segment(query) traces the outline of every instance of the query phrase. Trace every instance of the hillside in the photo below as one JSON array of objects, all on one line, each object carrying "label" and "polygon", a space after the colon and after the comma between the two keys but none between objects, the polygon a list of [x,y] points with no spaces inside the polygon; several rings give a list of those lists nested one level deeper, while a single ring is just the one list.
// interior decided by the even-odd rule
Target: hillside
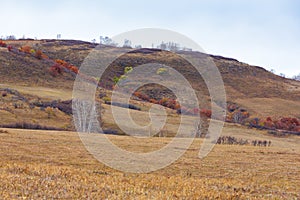
[{"label": "hillside", "polygon": [[[227,96],[227,100],[230,104],[234,103],[248,111],[252,117],[295,117],[300,118],[300,82],[284,78],[271,73],[261,67],[251,65],[243,63],[231,58],[226,58],[219,56],[210,55],[221,73],[225,86]],[[36,59],[35,57],[24,54],[17,54],[8,51],[6,47],[0,47],[0,88],[4,89],[7,88],[14,89],[25,95],[31,95],[28,102],[20,102],[28,107],[34,102],[39,101],[70,100],[75,77],[74,73],[63,73],[53,76],[48,69],[52,66],[48,61]],[[100,85],[107,90],[108,94],[114,83],[113,78],[121,76],[124,72],[124,67],[129,66],[135,67],[139,65],[155,61],[172,67],[181,73],[190,83],[197,92],[197,94],[201,99],[200,103],[202,107],[210,108],[210,101],[207,88],[203,80],[187,62],[179,56],[183,54],[187,54],[195,58],[202,58],[204,54],[197,52],[177,52],[179,55],[169,52],[152,49],[145,49],[143,50],[135,50],[119,58],[109,66],[100,81]],[[17,48],[24,46],[28,46],[36,50],[40,50],[52,60],[59,59],[79,67],[85,58],[93,49],[97,45],[90,43],[81,41],[69,40],[17,40],[13,41],[5,41],[6,45],[11,45]],[[155,85],[147,85],[139,90],[154,99],[159,99],[164,96],[171,97],[174,95],[168,89]],[[107,53],[118,51],[117,48],[105,46],[102,50]],[[2,99],[2,112],[5,106],[13,106],[6,97],[6,104]],[[15,112],[10,118],[9,122],[14,122],[13,118],[16,114]],[[31,119],[27,115],[26,119]]]}]

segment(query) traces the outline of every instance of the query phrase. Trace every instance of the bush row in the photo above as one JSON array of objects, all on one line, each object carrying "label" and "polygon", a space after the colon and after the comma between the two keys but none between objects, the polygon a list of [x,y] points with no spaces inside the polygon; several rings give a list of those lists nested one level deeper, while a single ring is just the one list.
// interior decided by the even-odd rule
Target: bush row
[{"label": "bush row", "polygon": [[259,146],[263,146],[268,147],[266,146],[271,146],[271,141],[263,140],[254,140],[240,139],[237,138],[232,136],[222,136],[220,137],[219,137],[216,143],[219,144],[236,145],[246,145]]},{"label": "bush row", "polygon": [[119,107],[131,109],[136,110],[140,110],[138,111],[142,110],[138,107],[132,104],[129,104],[117,102],[105,101],[105,104],[111,105]]},{"label": "bush row", "polygon": [[34,49],[29,46],[23,46],[19,48],[16,48],[10,45],[8,47],[4,42],[0,41],[0,46],[7,46],[8,50],[8,51],[16,53],[21,53],[33,56],[38,59],[40,60],[42,59],[50,61],[50,63],[54,63],[53,64],[49,69],[50,73],[54,76],[57,76],[58,74],[62,74],[64,68],[73,72],[77,75],[79,71],[77,67],[65,61],[60,59],[52,60],[44,53],[41,50],[37,49],[39,50]]},{"label": "bush row", "polygon": [[275,120],[274,121],[271,117],[267,117],[266,119],[253,118],[253,119],[248,120],[245,124],[251,127],[262,129],[277,130],[284,130],[294,132],[300,132],[300,123],[298,119],[297,118],[285,117]]},{"label": "bush row", "polygon": [[9,128],[24,129],[28,129],[45,130],[65,130],[61,128],[59,128],[48,126],[44,126],[39,124],[35,124],[24,122],[16,122],[18,123],[14,123],[8,124],[0,125],[1,128]]}]

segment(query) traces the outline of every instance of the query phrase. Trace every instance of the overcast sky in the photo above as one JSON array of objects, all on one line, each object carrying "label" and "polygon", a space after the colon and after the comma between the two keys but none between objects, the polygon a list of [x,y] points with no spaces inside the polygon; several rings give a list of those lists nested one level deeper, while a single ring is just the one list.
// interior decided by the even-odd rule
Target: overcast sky
[{"label": "overcast sky", "polygon": [[0,36],[13,35],[18,37],[45,38],[55,38],[58,33],[62,34],[62,39],[77,39],[89,41],[96,39],[98,43],[100,35],[113,36],[126,31],[143,28],[159,28],[172,30],[185,35],[196,42],[208,53],[231,57],[250,64],[261,66],[269,70],[274,68],[277,74],[283,73],[289,76],[295,75],[300,73],[300,2],[296,0],[251,0],[247,1],[239,0],[179,0],[152,0],[148,1],[138,0],[100,0],[96,1],[58,0],[47,1],[33,0],[0,0],[1,11],[0,13],[1,21]]}]

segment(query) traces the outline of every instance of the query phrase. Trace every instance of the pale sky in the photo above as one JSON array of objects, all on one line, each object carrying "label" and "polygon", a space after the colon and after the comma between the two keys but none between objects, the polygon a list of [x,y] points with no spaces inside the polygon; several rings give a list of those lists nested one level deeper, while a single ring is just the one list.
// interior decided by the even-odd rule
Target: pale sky
[{"label": "pale sky", "polygon": [[183,34],[198,43],[207,53],[235,58],[242,62],[263,67],[269,70],[274,68],[277,74],[283,73],[290,77],[300,73],[300,11],[300,1],[294,0],[251,0],[247,1],[239,0],[186,0],[182,1],[172,0],[153,0],[149,1],[137,0],[101,0],[97,1],[57,0],[48,1],[32,0],[0,0],[1,11],[0,15],[1,21],[0,36],[14,35],[18,38],[26,37],[42,39],[47,38],[54,38],[60,33],[63,39],[78,39],[88,41],[95,39],[99,42],[100,35],[111,37],[127,31],[143,28],[158,28],[171,30]]}]

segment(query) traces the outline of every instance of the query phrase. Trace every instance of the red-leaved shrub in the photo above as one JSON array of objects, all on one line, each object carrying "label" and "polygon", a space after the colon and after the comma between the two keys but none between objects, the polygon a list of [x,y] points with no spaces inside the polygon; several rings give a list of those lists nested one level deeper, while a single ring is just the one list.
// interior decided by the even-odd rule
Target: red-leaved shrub
[{"label": "red-leaved shrub", "polygon": [[57,76],[58,74],[62,74],[63,70],[62,72],[62,68],[61,65],[56,64],[50,67],[50,72],[53,76]]},{"label": "red-leaved shrub", "polygon": [[0,41],[0,47],[7,47],[7,44],[1,40]]}]

